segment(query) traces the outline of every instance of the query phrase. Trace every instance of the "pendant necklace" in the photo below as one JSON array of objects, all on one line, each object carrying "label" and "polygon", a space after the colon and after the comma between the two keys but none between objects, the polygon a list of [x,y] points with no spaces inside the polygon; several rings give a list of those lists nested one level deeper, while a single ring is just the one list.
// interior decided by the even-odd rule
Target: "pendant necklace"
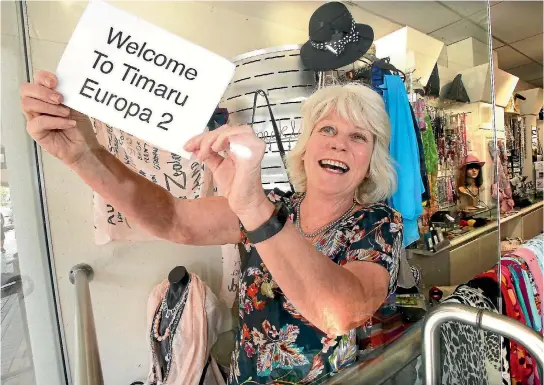
[{"label": "pendant necklace", "polygon": [[[153,330],[155,339],[160,342],[169,337],[171,333],[171,327],[173,323],[176,318],[175,316],[185,304],[187,298],[189,283],[184,292],[181,300],[177,303],[173,309],[168,309],[166,299],[167,295],[164,296],[157,316],[154,321]],[[165,331],[164,335],[161,336],[159,333],[159,329],[160,323],[162,317],[161,316],[164,312],[167,319],[168,318],[172,317]]]},{"label": "pendant necklace", "polygon": [[[173,349],[173,332],[170,331],[175,329],[180,320],[189,292],[191,279],[189,279],[181,299],[173,309],[168,309],[166,300],[167,294],[166,292],[160,306],[157,310],[153,322],[151,333],[150,345],[154,362],[158,364],[159,361],[154,347],[153,338],[160,343],[169,337],[167,352],[165,356],[165,360],[167,363],[167,367],[164,374],[163,383],[166,382],[170,369],[173,356],[172,347]],[[165,335],[160,336],[159,331],[161,316],[163,313],[168,314],[172,317],[164,334]],[[153,365],[153,369],[155,372],[155,365]]]},{"label": "pendant necklace", "polygon": [[321,227],[314,232],[309,234],[304,232],[301,225],[301,212],[300,207],[305,195],[304,195],[297,205],[297,213],[295,223],[296,227],[301,234],[306,238],[313,238],[331,229],[344,220],[350,215],[352,211],[356,206],[357,202],[356,203],[355,199],[352,205],[342,216],[335,220]]}]

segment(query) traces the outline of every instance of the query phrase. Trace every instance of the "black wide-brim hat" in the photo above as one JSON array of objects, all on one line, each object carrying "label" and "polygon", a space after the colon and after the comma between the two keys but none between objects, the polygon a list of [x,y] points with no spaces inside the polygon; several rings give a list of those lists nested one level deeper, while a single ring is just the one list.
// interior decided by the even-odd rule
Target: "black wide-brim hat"
[{"label": "black wide-brim hat", "polygon": [[372,27],[364,24],[356,24],[350,12],[344,4],[337,2],[329,2],[319,7],[313,14],[309,23],[309,34],[310,40],[301,47],[301,57],[304,67],[316,71],[324,71],[337,69],[355,62],[366,53],[373,43],[374,35]]}]

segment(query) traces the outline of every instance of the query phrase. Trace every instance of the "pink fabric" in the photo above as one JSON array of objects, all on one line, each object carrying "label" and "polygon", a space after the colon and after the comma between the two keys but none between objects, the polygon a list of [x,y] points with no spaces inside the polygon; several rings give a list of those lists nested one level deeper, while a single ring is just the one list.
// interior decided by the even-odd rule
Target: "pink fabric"
[{"label": "pink fabric", "polygon": [[[543,308],[544,306],[544,281],[543,283],[544,277],[543,273],[541,270],[536,256],[533,251],[527,248],[520,247],[511,253],[522,258],[527,264],[532,275],[534,279]],[[541,314],[544,325],[544,308]],[[544,327],[543,330],[544,333]]]},{"label": "pink fabric", "polygon": [[[158,363],[153,363],[153,357],[150,353],[151,365],[148,381],[152,383],[156,381],[168,385],[198,385],[209,353],[207,346],[208,332],[207,315],[205,310],[206,292],[206,286],[199,277],[191,273],[191,280],[186,305],[174,336],[172,351],[173,362],[166,382],[162,382],[160,367]],[[155,287],[151,293],[148,302],[147,311],[148,331],[151,330],[154,315],[162,300],[169,286],[169,281],[165,280]],[[152,369],[154,364],[156,364],[155,372],[158,378],[154,377]]]}]

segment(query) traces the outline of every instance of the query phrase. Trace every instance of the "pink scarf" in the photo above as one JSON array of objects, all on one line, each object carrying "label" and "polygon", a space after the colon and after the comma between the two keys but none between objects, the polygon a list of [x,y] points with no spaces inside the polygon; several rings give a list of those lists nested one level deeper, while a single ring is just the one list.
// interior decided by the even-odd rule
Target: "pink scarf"
[{"label": "pink scarf", "polygon": [[[148,382],[169,385],[198,385],[207,359],[209,355],[208,340],[208,321],[205,307],[206,297],[206,284],[196,275],[191,273],[191,278],[187,300],[179,323],[173,338],[172,353],[172,363],[167,379],[163,382],[159,364],[153,362],[153,356],[150,351],[151,366],[148,378]],[[148,343],[154,315],[169,287],[169,282],[165,280],[155,287],[150,294],[147,307]],[[209,369],[215,373],[215,362]],[[153,372],[153,365],[155,365],[156,377]],[[153,347],[158,352],[154,340]]]},{"label": "pink scarf", "polygon": [[[536,284],[539,297],[541,304],[541,311],[542,321],[544,325],[544,289],[543,274],[538,263],[536,255],[529,249],[522,246],[515,250],[512,254],[522,258],[527,264]],[[544,333],[544,329],[543,327],[542,333]]]}]

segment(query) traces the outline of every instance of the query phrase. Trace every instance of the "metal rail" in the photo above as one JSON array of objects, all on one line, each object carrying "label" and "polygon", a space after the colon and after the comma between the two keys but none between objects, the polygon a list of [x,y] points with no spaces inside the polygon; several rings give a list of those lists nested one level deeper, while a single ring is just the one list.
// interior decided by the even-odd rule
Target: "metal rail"
[{"label": "metal rail", "polygon": [[76,296],[75,309],[75,352],[76,356],[75,361],[75,366],[74,385],[102,385],[104,384],[99,354],[91,300],[90,296],[89,283],[93,277],[93,269],[88,264],[78,264],[70,270],[69,278],[71,283],[75,285]]},{"label": "metal rail", "polygon": [[445,304],[438,307],[425,317],[423,329],[423,359],[425,379],[425,383],[428,385],[438,384],[440,380],[441,369],[440,350],[440,336],[441,330],[440,326],[444,323],[450,321],[456,321],[489,331],[516,341],[525,347],[532,357],[536,359],[542,369],[544,365],[544,343],[541,336],[533,330],[519,322],[508,317],[480,309],[476,309],[465,305]]},{"label": "metal rail", "polygon": [[376,356],[375,358],[362,361],[357,364],[342,370],[323,385],[374,385],[383,383],[393,377],[413,361],[421,354],[422,328],[423,321],[419,321],[404,333],[400,338],[384,348],[383,352]]}]

